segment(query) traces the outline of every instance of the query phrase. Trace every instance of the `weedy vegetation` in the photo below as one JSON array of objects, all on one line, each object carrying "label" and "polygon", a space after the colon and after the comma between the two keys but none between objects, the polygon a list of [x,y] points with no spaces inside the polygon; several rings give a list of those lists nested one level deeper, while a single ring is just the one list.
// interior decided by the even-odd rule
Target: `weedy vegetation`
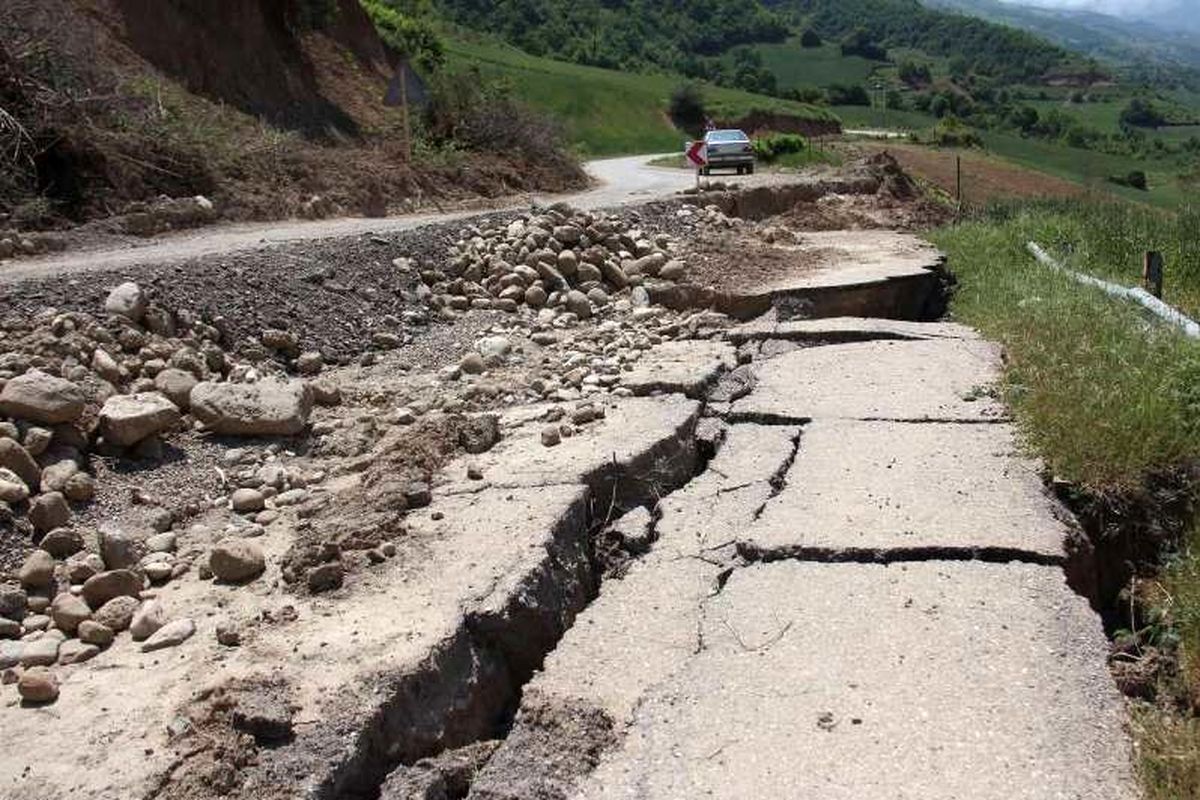
[{"label": "weedy vegetation", "polygon": [[[1027,241],[1038,241],[1073,269],[1128,285],[1139,283],[1143,251],[1160,250],[1167,260],[1167,300],[1194,315],[1200,308],[1200,209],[1190,206],[1174,214],[1126,203],[1087,198],[1074,200],[1010,203],[984,209],[960,224],[934,233],[931,238],[946,251],[960,283],[953,304],[953,314],[1004,345],[1008,363],[1001,390],[1014,412],[1028,448],[1044,459],[1053,476],[1073,483],[1091,497],[1136,497],[1155,475],[1195,474],[1200,452],[1200,343],[1133,306],[1037,264],[1025,249]],[[1135,704],[1134,725],[1138,763],[1148,799],[1200,797],[1200,552],[1200,524],[1182,519],[1181,528],[1192,532],[1170,545],[1154,578],[1135,581],[1133,596],[1139,607],[1131,616],[1127,655],[1153,674],[1149,699]]]}]

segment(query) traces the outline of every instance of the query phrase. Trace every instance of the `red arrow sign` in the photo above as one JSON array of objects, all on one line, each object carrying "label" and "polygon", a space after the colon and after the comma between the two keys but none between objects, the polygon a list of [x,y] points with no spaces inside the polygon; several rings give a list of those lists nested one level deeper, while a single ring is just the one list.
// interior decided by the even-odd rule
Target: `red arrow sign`
[{"label": "red arrow sign", "polygon": [[691,143],[685,154],[688,160],[694,165],[698,167],[704,167],[707,163],[706,145],[702,139]]}]

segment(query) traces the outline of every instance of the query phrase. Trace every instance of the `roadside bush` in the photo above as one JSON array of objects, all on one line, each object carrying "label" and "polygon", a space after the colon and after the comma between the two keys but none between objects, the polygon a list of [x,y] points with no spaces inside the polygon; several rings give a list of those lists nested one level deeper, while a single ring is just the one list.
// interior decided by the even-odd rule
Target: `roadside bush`
[{"label": "roadside bush", "polygon": [[476,69],[461,73],[439,75],[431,83],[430,101],[423,116],[424,138],[430,143],[443,148],[458,148],[475,151],[520,155],[525,161],[570,172],[576,162],[567,150],[563,131],[551,118],[529,107],[515,97],[510,89],[497,83],[486,81]]},{"label": "roadside bush", "polygon": [[1144,191],[1148,191],[1148,183],[1146,173],[1140,170],[1136,170],[1124,175],[1110,176],[1108,180],[1112,183]]},{"label": "roadside bush", "polygon": [[703,130],[707,119],[707,113],[701,87],[695,83],[686,83],[677,87],[672,93],[669,104],[669,115],[676,126],[694,135]]},{"label": "roadside bush", "polygon": [[859,85],[846,86],[838,84],[832,84],[826,90],[830,105],[859,106],[870,106],[871,102],[869,94],[863,86]]},{"label": "roadside bush", "polygon": [[933,144],[943,147],[980,148],[983,146],[983,141],[977,132],[967,126],[955,117],[949,116],[940,120],[933,129],[931,138]]},{"label": "roadside bush", "polygon": [[755,157],[767,163],[771,163],[777,160],[780,156],[804,152],[808,149],[809,143],[804,136],[796,134],[772,134],[755,139],[753,143]]},{"label": "roadside bush", "polygon": [[813,105],[828,105],[828,98],[825,92],[815,87],[794,87],[784,91],[782,94],[783,98]]},{"label": "roadside bush", "polygon": [[899,67],[899,79],[912,88],[916,89],[924,87],[932,83],[932,74],[930,68],[927,64],[920,64],[910,61],[903,61]]},{"label": "roadside bush", "polygon": [[402,4],[402,0],[359,0],[386,45],[413,62],[425,72],[433,72],[444,65],[445,53],[443,44],[428,18],[421,11],[420,6],[411,2]]},{"label": "roadside bush", "polygon": [[807,28],[800,37],[801,46],[805,48],[814,48],[822,46],[823,42],[819,34],[811,28]]},{"label": "roadside bush", "polygon": [[887,50],[875,42],[869,32],[864,28],[858,28],[844,39],[841,46],[841,51],[844,56],[856,55],[869,60],[887,61]]}]

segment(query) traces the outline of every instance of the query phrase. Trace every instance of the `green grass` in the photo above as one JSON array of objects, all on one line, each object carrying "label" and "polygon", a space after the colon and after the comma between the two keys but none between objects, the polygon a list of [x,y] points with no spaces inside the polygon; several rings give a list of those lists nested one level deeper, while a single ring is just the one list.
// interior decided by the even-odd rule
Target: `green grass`
[{"label": "green grass", "polygon": [[[1001,389],[1021,429],[1025,446],[1045,461],[1055,476],[1078,483],[1094,493],[1138,496],[1149,475],[1195,462],[1200,453],[1200,345],[1134,306],[1037,264],[1024,248],[1028,240],[1040,241],[1071,267],[1121,283],[1138,283],[1141,252],[1156,248],[1167,254],[1168,298],[1193,313],[1200,311],[1200,205],[1173,214],[1129,203],[1083,200],[1030,202],[993,207],[971,221],[935,232],[931,237],[945,252],[960,283],[952,304],[953,314],[1004,345],[1007,358]],[[1134,703],[1131,727],[1136,740],[1137,767],[1147,800],[1177,800],[1200,797],[1200,719],[1188,711],[1200,697],[1200,520],[1194,522],[1190,538],[1139,595],[1149,602],[1155,645],[1178,657],[1179,672],[1164,670],[1158,677],[1159,704]]]},{"label": "green grass", "polygon": [[950,256],[950,266],[961,281],[953,306],[955,315],[1004,345],[1009,359],[1003,389],[1031,449],[1043,457],[1056,475],[1100,491],[1134,485],[1148,472],[1178,464],[1200,453],[1200,342],[1188,339],[1170,327],[1149,322],[1142,310],[1038,265],[1027,252],[1024,243],[1033,239],[1061,254],[1074,249],[1071,265],[1133,284],[1130,254],[1152,246],[1168,252],[1189,254],[1172,272],[1181,287],[1176,296],[1200,302],[1200,265],[1189,228],[1200,215],[1190,211],[1189,222],[1161,214],[1162,232],[1147,228],[1150,210],[1086,200],[1017,204],[993,211],[990,217],[937,232],[931,238]]},{"label": "green grass", "polygon": [[859,106],[837,106],[832,109],[842,120],[845,127],[851,129],[875,128],[893,130],[919,131],[933,127],[937,121],[933,116],[919,112],[893,109],[888,110]]},{"label": "green grass", "polygon": [[[1013,162],[1117,195],[1125,199],[1174,209],[1195,198],[1195,192],[1180,183],[1178,177],[1181,164],[1173,159],[1158,160],[1111,154],[1070,147],[1054,142],[1031,138],[1025,138],[1015,134],[988,131],[980,133],[988,150]],[[1109,176],[1126,174],[1134,170],[1145,171],[1148,177],[1150,190],[1145,192],[1113,184],[1108,181]]]},{"label": "green grass", "polygon": [[1115,99],[1102,102],[1093,102],[1073,103],[1061,98],[1060,99],[1042,100],[1024,101],[1020,105],[1028,105],[1034,108],[1042,115],[1055,111],[1068,115],[1086,126],[1098,129],[1106,133],[1118,131],[1121,113],[1127,104],[1127,99]]},{"label": "green grass", "polygon": [[1133,733],[1138,745],[1138,769],[1145,792],[1145,800],[1177,800],[1200,797],[1200,719],[1183,717],[1145,704],[1139,704],[1133,707]]},{"label": "green grass", "polygon": [[[525,101],[554,115],[564,123],[569,139],[583,155],[595,156],[663,152],[681,149],[687,136],[673,126],[666,112],[671,93],[684,79],[676,75],[623,73],[532,56],[513,48],[481,39],[446,38],[448,63],[453,70],[476,67],[486,76],[506,81]],[[836,119],[827,109],[714,86],[705,86],[704,93],[710,114],[720,119],[735,119],[754,111],[764,111],[808,119]]]},{"label": "green grass", "polygon": [[762,55],[764,66],[775,75],[780,88],[821,88],[834,84],[848,85],[865,83],[879,63],[857,56],[842,56],[839,44],[826,44],[817,48],[803,48],[796,37],[784,43],[760,45],[754,48]]}]

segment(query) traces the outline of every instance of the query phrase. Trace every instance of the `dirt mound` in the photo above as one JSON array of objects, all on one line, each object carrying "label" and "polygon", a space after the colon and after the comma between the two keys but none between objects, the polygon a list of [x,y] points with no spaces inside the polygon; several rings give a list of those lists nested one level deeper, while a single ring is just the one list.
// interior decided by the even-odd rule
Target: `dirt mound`
[{"label": "dirt mound", "polygon": [[297,20],[298,0],[205,3],[197,0],[12,0],[0,5],[0,100],[6,115],[0,121],[0,230],[44,230],[124,213],[131,203],[202,195],[214,202],[218,216],[228,219],[259,219],[306,215],[308,210],[379,215],[480,196],[489,197],[527,189],[556,190],[584,184],[584,174],[570,158],[534,160],[517,152],[464,152],[410,161],[403,146],[401,111],[383,106],[392,60],[356,1],[340,0],[332,23],[320,30],[304,30]]},{"label": "dirt mound", "polygon": [[[260,0],[87,0],[87,7],[119,41],[191,92],[232,106],[277,125],[298,130],[315,137],[358,134],[365,128],[382,120],[382,104],[362,103],[356,95],[364,89],[373,89],[392,77],[387,55],[367,16],[356,0],[339,0],[332,25],[318,33],[302,33],[297,17],[299,3]],[[347,70],[339,70],[326,57],[338,52],[349,61]],[[345,80],[357,71],[359,80]]]}]

